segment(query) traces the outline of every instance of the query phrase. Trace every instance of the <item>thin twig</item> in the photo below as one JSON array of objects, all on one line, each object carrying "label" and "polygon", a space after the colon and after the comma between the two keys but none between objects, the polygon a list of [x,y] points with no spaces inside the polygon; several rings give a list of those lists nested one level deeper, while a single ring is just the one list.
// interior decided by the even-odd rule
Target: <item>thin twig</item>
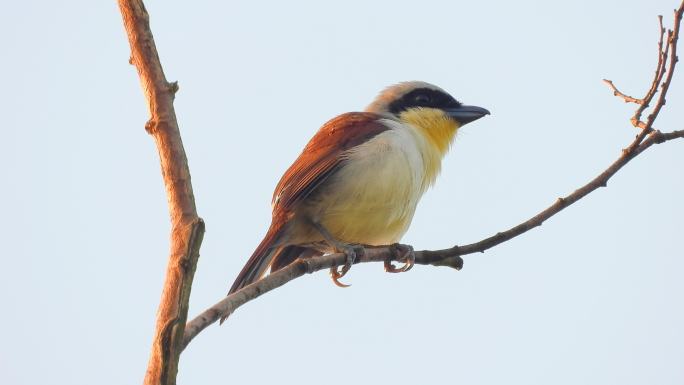
[{"label": "thin twig", "polygon": [[617,89],[615,85],[611,80],[602,79],[611,89],[614,95],[622,99],[626,102],[631,102],[639,105],[630,121],[634,127],[642,129],[641,137],[642,141],[652,128],[654,119],[652,117],[657,116],[657,112],[662,108],[670,81],[663,82],[659,99],[653,111],[656,112],[650,114],[646,123],[641,120],[643,112],[649,107],[652,100],[658,91],[658,88],[666,72],[671,80],[677,60],[676,51],[676,45],[684,3],[675,11],[674,24],[674,30],[666,32],[662,22],[662,15],[658,16],[659,27],[658,58],[655,72],[651,85],[644,98],[638,99],[625,94]]},{"label": "thin twig", "polygon": [[[677,50],[677,45],[682,17],[684,13],[684,0],[683,0],[679,8],[674,11],[674,17],[673,30],[668,31],[668,42],[667,47],[670,47],[669,67],[667,71],[667,75],[661,86],[660,93],[657,102],[647,120],[646,127],[651,128],[661,109],[666,104],[666,96],[673,77],[675,68],[678,61]],[[664,54],[665,56],[667,53],[667,48]]]},{"label": "thin twig", "polygon": [[663,19],[662,15],[658,15],[659,30],[658,53],[658,58],[654,78],[648,91],[643,99],[640,107],[635,112],[631,120],[632,124],[636,127],[639,127],[639,122],[641,122],[641,116],[644,110],[648,107],[658,88],[658,86],[662,78],[667,58],[667,51],[669,48],[669,43],[665,48],[666,52],[663,52],[663,43],[666,30],[663,25]]},{"label": "thin twig", "polygon": [[647,125],[641,120],[641,116],[644,110],[649,106],[652,99],[657,91],[660,82],[665,71],[666,62],[668,57],[667,53],[669,49],[669,44],[665,46],[665,51],[663,51],[663,42],[665,34],[665,29],[662,23],[662,15],[658,15],[659,27],[658,58],[655,73],[651,85],[644,98],[638,99],[625,94],[617,89],[617,87],[611,80],[603,79],[603,82],[609,86],[613,92],[613,95],[622,99],[626,102],[631,102],[639,105],[630,121],[634,127],[644,129]]},{"label": "thin twig", "polygon": [[603,79],[603,82],[607,84],[613,91],[613,95],[622,98],[625,102],[626,103],[633,103],[641,105],[644,103],[643,99],[638,99],[631,96],[625,94],[618,90],[617,88],[612,81],[607,79]]},{"label": "thin twig", "polygon": [[[661,109],[666,104],[666,97],[670,84],[672,80],[678,59],[676,51],[681,22],[684,11],[684,0],[683,0],[679,8],[675,10],[674,15],[673,30],[668,32],[667,44],[663,54],[662,72],[658,80],[662,79],[664,73],[667,72],[665,79],[660,88],[660,93],[653,109],[647,119],[646,124],[638,120],[638,126],[643,130],[637,135],[637,139],[625,151],[633,151],[638,145],[653,129],[653,125]],[[667,54],[669,48],[669,68],[664,69],[668,62]],[[655,94],[649,96],[651,100]],[[636,111],[639,113],[641,107]],[[634,117],[631,122],[634,124]]]},{"label": "thin twig", "polygon": [[664,133],[661,132],[656,130],[654,133],[655,133],[655,138],[654,140],[657,144],[665,142],[673,139],[682,138],[684,137],[684,130],[680,130]]},{"label": "thin twig", "polygon": [[186,155],[183,146],[173,104],[174,95],[178,88],[177,83],[168,83],[164,74],[149,25],[149,17],[142,0],[118,0],[119,5],[131,48],[131,63],[136,67],[149,110],[150,119],[144,127],[154,138],[158,150],[167,197],[171,222],[170,250],[165,281],[158,311],[154,338],[144,384],[149,385],[175,385],[178,362],[187,315],[190,292],[204,231],[204,223],[197,214]]}]

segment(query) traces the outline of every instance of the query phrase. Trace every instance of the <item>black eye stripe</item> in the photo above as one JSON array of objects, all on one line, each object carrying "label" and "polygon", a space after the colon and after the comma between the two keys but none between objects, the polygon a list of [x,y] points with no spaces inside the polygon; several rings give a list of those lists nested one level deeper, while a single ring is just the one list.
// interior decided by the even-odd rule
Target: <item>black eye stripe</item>
[{"label": "black eye stripe", "polygon": [[412,107],[425,107],[438,108],[442,109],[452,107],[459,107],[461,104],[448,94],[441,91],[428,88],[419,88],[409,92],[401,98],[393,102],[389,106],[390,113],[398,114]]}]

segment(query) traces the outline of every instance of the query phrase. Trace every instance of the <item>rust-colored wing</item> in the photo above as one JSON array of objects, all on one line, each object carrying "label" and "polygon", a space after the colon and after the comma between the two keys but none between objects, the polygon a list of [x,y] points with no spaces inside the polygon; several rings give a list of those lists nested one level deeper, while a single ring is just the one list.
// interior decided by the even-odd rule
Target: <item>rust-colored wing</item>
[{"label": "rust-colored wing", "polygon": [[276,270],[288,264],[305,253],[318,252],[301,247],[288,245],[280,247],[274,247],[281,235],[289,215],[297,203],[304,199],[340,167],[344,160],[342,155],[345,151],[370,139],[389,128],[378,121],[383,117],[377,114],[364,112],[355,112],[341,115],[324,124],[309,142],[300,155],[285,173],[276,187],[273,198],[273,220],[267,234],[241,271],[230,289],[229,294],[259,279],[273,263]]},{"label": "rust-colored wing", "polygon": [[351,112],[336,117],[324,124],[309,142],[296,160],[285,173],[276,187],[273,196],[272,204],[274,209],[274,217],[280,210],[288,210],[305,198],[338,169],[344,160],[341,155],[347,150],[370,139],[389,128],[378,121],[383,117],[377,114],[366,112]]}]

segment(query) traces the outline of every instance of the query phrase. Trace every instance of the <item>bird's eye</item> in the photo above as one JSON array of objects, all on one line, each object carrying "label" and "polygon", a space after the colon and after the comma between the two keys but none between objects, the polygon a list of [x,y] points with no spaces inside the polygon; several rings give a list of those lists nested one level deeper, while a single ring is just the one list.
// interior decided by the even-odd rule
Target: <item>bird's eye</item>
[{"label": "bird's eye", "polygon": [[425,94],[419,94],[414,97],[414,99],[415,103],[419,105],[426,105],[430,104],[431,100],[431,98],[429,95]]}]

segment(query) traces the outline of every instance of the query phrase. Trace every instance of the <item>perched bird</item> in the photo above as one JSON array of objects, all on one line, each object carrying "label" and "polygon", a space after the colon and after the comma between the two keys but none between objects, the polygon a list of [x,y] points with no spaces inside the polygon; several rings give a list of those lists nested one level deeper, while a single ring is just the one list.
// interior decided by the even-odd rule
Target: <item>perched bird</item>
[{"label": "perched bird", "polygon": [[[332,281],[343,287],[338,279],[348,271],[355,258],[355,245],[391,245],[397,243],[409,227],[418,202],[424,192],[435,180],[440,170],[442,160],[460,127],[490,113],[485,108],[463,105],[439,87],[423,82],[414,81],[397,84],[386,89],[362,112],[350,112],[336,117],[324,124],[309,142],[299,156],[282,177],[275,189],[272,201],[272,220],[269,230],[232,285],[230,294],[259,279],[269,270],[273,273],[297,259],[330,252],[345,252],[347,261],[341,272],[336,268],[331,269]],[[398,248],[408,254],[403,257],[408,261],[403,268],[398,269],[386,262],[385,269],[392,272],[407,271],[412,265],[412,251],[405,246]]]}]

